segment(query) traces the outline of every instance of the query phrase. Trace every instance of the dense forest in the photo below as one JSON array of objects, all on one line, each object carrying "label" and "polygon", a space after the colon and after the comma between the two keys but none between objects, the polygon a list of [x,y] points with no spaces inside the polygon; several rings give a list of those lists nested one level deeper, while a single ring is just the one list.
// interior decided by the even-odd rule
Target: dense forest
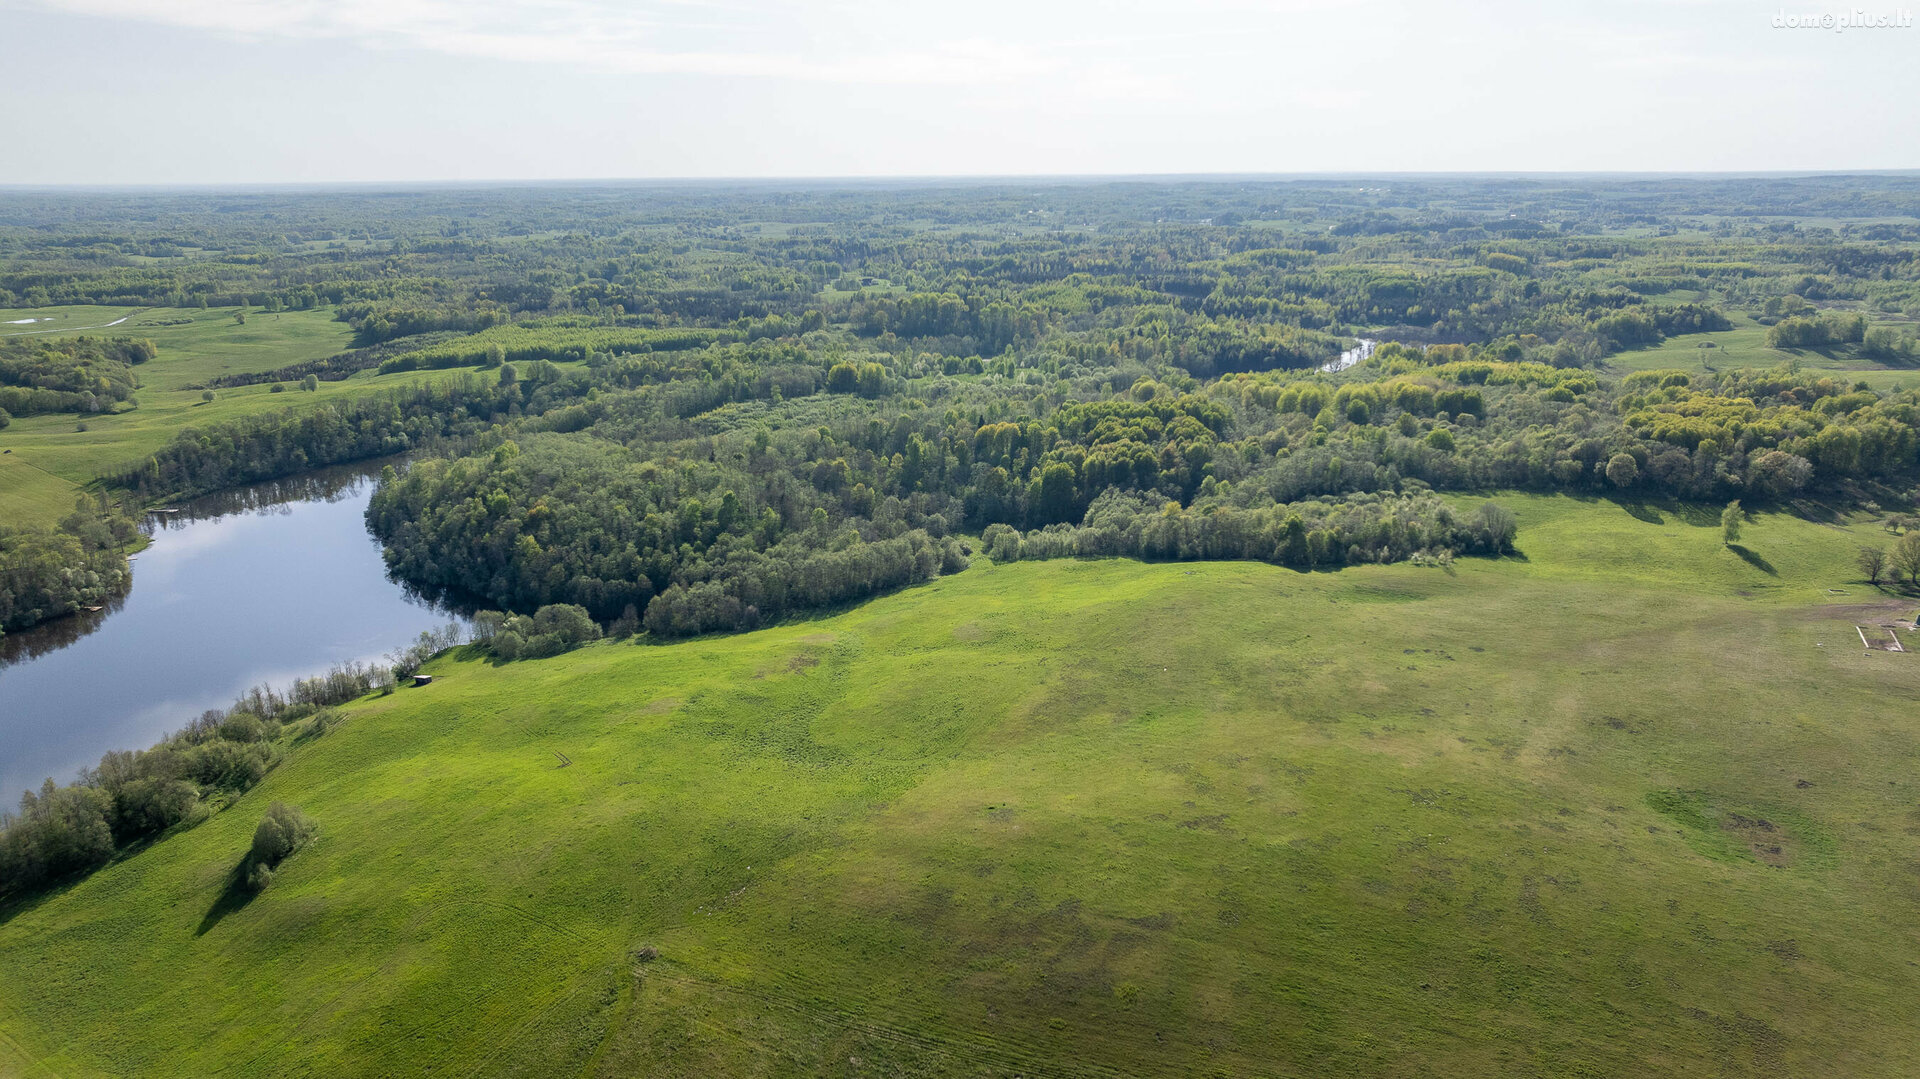
[{"label": "dense forest", "polygon": [[[528,616],[556,604],[664,636],[749,627],[952,572],[973,557],[1252,558],[1306,569],[1512,551],[1514,521],[1485,494],[1513,488],[1698,500],[1901,499],[1915,479],[1920,397],[1874,389],[1836,369],[1899,366],[1920,356],[1920,230],[1891,221],[1920,211],[1920,183],[1905,177],[1787,179],[1289,181],[796,187],[650,185],[393,194],[98,195],[52,211],[27,193],[0,205],[0,304],[103,303],[331,310],[354,334],[352,351],[219,384],[452,371],[426,383],[193,427],[109,480],[147,500],[203,492],[338,462],[401,454],[368,511],[394,570],[410,581]],[[17,409],[129,407],[141,342],[82,340],[1,347]],[[1706,347],[1655,365],[1622,363],[1638,351],[1742,326],[1809,363],[1716,366]]]}]

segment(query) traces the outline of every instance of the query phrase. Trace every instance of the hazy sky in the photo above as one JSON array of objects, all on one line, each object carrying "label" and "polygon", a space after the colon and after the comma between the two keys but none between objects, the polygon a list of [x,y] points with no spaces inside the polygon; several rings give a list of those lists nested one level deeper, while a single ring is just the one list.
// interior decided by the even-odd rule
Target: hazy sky
[{"label": "hazy sky", "polygon": [[1504,170],[1727,170],[1920,168],[1920,26],[1848,30],[1776,28],[1779,15],[1900,15],[1900,7],[1731,0],[1319,3],[1306,0],[890,0],[628,0],[0,0],[0,183],[156,183],[651,177]]}]

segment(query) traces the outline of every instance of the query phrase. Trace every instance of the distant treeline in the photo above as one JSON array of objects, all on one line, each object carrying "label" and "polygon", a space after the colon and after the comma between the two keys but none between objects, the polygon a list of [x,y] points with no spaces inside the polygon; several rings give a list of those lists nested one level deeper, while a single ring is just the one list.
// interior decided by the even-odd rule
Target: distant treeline
[{"label": "distant treeline", "polygon": [[996,523],[983,533],[988,555],[997,562],[1074,557],[1130,557],[1161,560],[1233,559],[1266,561],[1305,569],[1422,559],[1445,562],[1462,553],[1499,555],[1511,552],[1517,531],[1515,519],[1507,509],[1489,501],[1464,518],[1435,495],[1356,494],[1345,498],[1329,497],[1244,511],[1203,502],[1189,509],[1142,494],[1114,489],[1096,499],[1079,526],[1059,524],[1026,533]]}]

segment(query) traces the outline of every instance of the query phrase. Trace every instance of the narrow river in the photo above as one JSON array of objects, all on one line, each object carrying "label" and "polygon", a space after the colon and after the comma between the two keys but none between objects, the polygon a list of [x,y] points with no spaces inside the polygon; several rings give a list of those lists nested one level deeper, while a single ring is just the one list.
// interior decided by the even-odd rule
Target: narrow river
[{"label": "narrow river", "polygon": [[1369,358],[1376,343],[1373,339],[1358,338],[1356,347],[1342,352],[1338,359],[1323,365],[1319,370],[1330,373],[1338,372],[1359,364]]},{"label": "narrow river", "polygon": [[100,613],[78,615],[0,639],[0,797],[10,808],[22,790],[50,776],[64,783],[108,750],[144,748],[208,708],[225,707],[245,688],[263,682],[281,685],[341,662],[370,660],[412,640],[419,632],[459,616],[417,596],[387,576],[379,548],[362,520],[378,468],[348,467],[249,488],[184,505],[181,513],[154,516],[153,543],[136,557],[131,593]]}]

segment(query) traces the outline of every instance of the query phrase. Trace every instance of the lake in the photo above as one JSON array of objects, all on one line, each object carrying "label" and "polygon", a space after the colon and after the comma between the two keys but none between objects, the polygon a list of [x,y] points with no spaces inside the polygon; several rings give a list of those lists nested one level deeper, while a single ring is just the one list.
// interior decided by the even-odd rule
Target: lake
[{"label": "lake", "polygon": [[147,748],[206,709],[226,707],[244,689],[263,682],[282,685],[342,662],[371,660],[460,615],[412,592],[387,576],[380,549],[362,518],[378,473],[378,465],[327,470],[183,504],[179,513],[152,516],[152,545],[135,557],[131,591],[102,612],[70,617],[0,639],[0,797],[10,809],[24,789],[49,776],[65,783],[108,750]]}]

